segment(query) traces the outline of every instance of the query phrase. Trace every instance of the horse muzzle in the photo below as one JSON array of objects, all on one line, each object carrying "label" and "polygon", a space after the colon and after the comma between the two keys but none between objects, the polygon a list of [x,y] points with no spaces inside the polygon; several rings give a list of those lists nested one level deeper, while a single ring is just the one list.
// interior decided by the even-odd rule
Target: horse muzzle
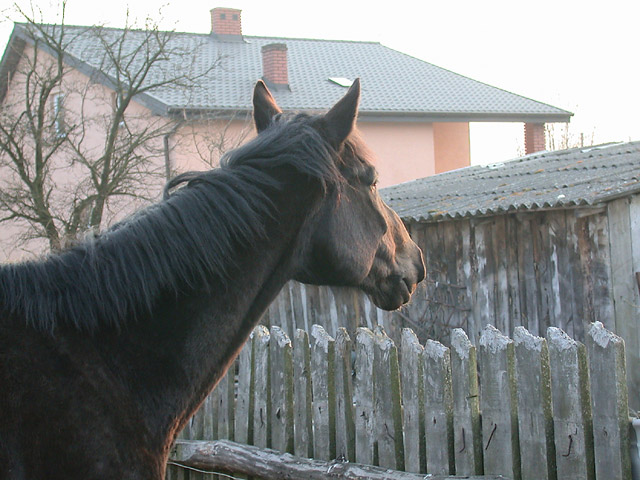
[{"label": "horse muzzle", "polygon": [[390,311],[398,309],[410,301],[412,295],[415,291],[417,286],[425,277],[425,267],[421,251],[416,246],[416,250],[413,256],[413,260],[409,262],[404,262],[406,267],[401,270],[397,269],[392,273],[382,278],[375,279],[370,285],[363,288],[376,306],[382,309]]}]

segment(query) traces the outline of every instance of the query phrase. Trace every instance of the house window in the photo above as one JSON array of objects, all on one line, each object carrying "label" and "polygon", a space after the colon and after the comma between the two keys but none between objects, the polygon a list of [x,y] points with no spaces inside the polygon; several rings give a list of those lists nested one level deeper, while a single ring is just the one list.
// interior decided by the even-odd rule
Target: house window
[{"label": "house window", "polygon": [[65,94],[56,94],[53,98],[54,130],[57,138],[63,138],[66,136],[67,132],[66,126],[64,118],[64,104]]}]

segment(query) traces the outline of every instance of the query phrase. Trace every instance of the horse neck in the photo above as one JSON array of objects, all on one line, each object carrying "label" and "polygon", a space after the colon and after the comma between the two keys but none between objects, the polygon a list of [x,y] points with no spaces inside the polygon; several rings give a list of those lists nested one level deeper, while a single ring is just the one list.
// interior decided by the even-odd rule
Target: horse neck
[{"label": "horse neck", "polygon": [[[304,227],[309,222],[308,213],[313,210],[313,197],[302,181],[291,190],[280,192],[272,197],[277,214],[266,222],[266,235],[249,242],[232,260],[241,274],[231,279],[226,287],[213,291],[197,288],[182,290],[179,297],[160,302],[151,316],[154,321],[144,322],[132,329],[124,349],[133,352],[151,352],[141,365],[130,364],[125,367],[130,374],[131,390],[136,397],[152,435],[162,442],[165,450],[181,428],[224,374],[268,306],[291,276]],[[147,372],[141,384],[139,370]],[[292,197],[305,200],[293,202]]]}]

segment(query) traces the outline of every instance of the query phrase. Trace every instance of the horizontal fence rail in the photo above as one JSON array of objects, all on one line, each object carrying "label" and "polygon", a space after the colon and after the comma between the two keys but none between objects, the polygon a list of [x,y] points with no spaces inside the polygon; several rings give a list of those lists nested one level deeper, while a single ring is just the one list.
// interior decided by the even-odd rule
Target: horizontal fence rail
[{"label": "horizontal fence rail", "polygon": [[[352,339],[342,327],[334,338],[316,324],[309,333],[298,329],[292,341],[281,328],[258,326],[226,377],[210,395],[182,433],[182,439],[214,440],[225,439],[326,461],[337,459],[403,471],[439,475],[501,475],[514,479],[572,479],[603,480],[631,478],[628,405],[623,341],[598,322],[591,324],[584,344],[573,340],[561,330],[550,326],[545,339],[532,335],[523,327],[516,328],[512,339],[487,324],[475,347],[461,328],[452,331],[450,348],[429,339],[423,346],[411,329],[403,329],[400,345],[396,345],[381,328],[358,328]],[[168,469],[168,479],[181,478],[177,466]]]}]

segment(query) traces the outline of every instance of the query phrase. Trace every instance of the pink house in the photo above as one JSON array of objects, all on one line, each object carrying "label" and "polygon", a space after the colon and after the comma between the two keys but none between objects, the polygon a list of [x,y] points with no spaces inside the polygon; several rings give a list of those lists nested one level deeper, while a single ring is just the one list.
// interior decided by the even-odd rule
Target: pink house
[{"label": "pink house", "polygon": [[[173,33],[170,41],[191,54],[170,59],[170,68],[191,68],[195,72],[207,72],[215,61],[218,65],[198,81],[198,87],[186,90],[170,85],[137,95],[126,113],[148,122],[170,122],[174,125],[162,141],[154,146],[158,169],[166,173],[214,167],[222,152],[237,145],[253,135],[250,117],[252,88],[258,79],[264,79],[283,109],[311,113],[325,110],[342,96],[355,78],[361,78],[363,88],[358,129],[376,156],[381,187],[412,180],[470,165],[469,122],[520,122],[525,124],[526,153],[544,148],[544,123],[569,121],[571,113],[470,79],[373,42],[336,41],[248,36],[242,34],[241,10],[215,7],[211,12],[211,34]],[[103,71],[96,52],[99,47],[88,35],[79,35],[68,45],[66,58],[76,81],[84,82],[97,92],[94,104],[66,98],[64,104],[66,117],[77,115],[80,109],[98,110],[115,101],[109,73]],[[0,100],[5,104],[12,95],[12,89],[19,89],[18,66],[34,47],[22,25],[17,23],[0,64]],[[127,31],[127,42],[134,46],[144,33]],[[66,32],[72,36],[88,28],[66,26]],[[87,136],[96,135],[96,146],[100,145],[100,132],[86,131]],[[122,35],[122,30],[108,29],[112,36]],[[59,94],[65,96],[63,81]]]}]

